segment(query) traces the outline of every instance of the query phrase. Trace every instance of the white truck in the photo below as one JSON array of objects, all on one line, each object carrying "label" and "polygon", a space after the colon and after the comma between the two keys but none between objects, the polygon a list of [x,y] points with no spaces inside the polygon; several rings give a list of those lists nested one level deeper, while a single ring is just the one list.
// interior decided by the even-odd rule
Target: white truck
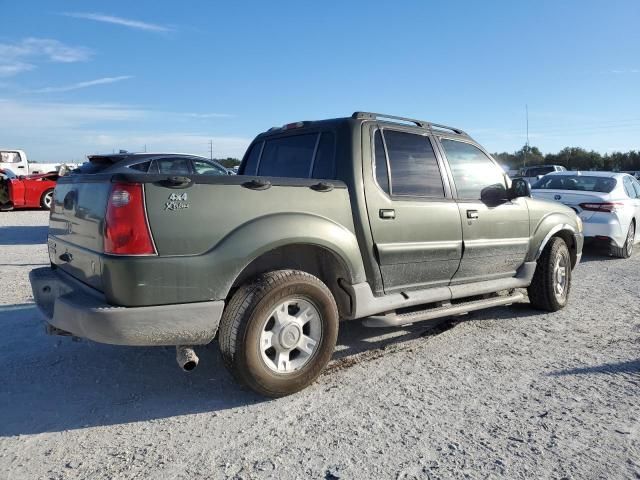
[{"label": "white truck", "polygon": [[9,170],[18,175],[28,175],[54,172],[58,172],[62,165],[66,165],[69,169],[77,168],[80,164],[72,163],[43,163],[29,162],[25,151],[14,149],[0,149],[0,170]]},{"label": "white truck", "polygon": [[534,165],[536,166],[523,167],[520,171],[516,178],[522,178],[528,182],[533,186],[534,184],[544,176],[549,173],[556,172],[564,171],[568,170],[563,166],[559,165]]}]

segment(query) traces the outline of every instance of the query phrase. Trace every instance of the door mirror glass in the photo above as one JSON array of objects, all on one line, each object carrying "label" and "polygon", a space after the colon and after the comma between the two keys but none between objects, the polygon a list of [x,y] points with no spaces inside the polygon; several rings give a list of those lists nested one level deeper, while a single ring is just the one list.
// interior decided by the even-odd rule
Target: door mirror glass
[{"label": "door mirror glass", "polygon": [[529,183],[522,178],[517,178],[512,180],[511,186],[509,190],[509,198],[512,199],[522,197],[531,197],[531,187]]},{"label": "door mirror glass", "polygon": [[481,191],[480,198],[482,202],[488,205],[497,205],[504,202],[508,200],[507,192],[503,184],[495,184],[484,188]]}]

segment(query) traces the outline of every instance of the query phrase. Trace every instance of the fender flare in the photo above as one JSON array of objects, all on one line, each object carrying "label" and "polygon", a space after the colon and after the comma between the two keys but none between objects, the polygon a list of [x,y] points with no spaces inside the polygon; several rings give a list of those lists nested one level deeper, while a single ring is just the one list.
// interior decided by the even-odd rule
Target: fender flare
[{"label": "fender flare", "polygon": [[325,217],[304,213],[279,213],[260,217],[243,224],[228,234],[211,251],[219,259],[235,259],[234,263],[223,269],[226,278],[222,290],[228,292],[237,278],[247,266],[261,256],[275,249],[289,245],[311,245],[321,247],[332,253],[341,261],[351,278],[345,279],[352,283],[366,282],[366,277],[360,249],[355,234],[343,226]]},{"label": "fender flare", "polygon": [[576,229],[572,226],[568,224],[561,224],[553,227],[547,234],[544,238],[536,252],[535,259],[537,261],[541,255],[550,239],[560,231],[566,230],[572,233],[572,235],[576,233]]}]

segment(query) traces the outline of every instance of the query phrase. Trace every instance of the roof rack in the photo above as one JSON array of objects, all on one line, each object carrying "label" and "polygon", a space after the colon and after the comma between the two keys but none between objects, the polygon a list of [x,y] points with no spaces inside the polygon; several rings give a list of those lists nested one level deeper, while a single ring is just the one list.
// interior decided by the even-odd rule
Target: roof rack
[{"label": "roof rack", "polygon": [[415,119],[371,112],[363,112],[357,111],[352,114],[352,118],[355,119],[378,120],[378,119],[385,120],[389,119],[390,120],[412,123],[421,128],[425,128],[431,130],[435,129],[440,130],[448,130],[460,135],[468,136],[468,134],[462,130],[457,128]]}]

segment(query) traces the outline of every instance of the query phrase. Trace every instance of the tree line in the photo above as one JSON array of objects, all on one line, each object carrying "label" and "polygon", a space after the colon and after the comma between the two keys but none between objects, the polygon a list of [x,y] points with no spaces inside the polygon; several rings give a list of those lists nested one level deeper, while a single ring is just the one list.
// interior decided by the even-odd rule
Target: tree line
[{"label": "tree line", "polygon": [[[603,155],[593,150],[589,151],[579,147],[567,147],[555,153],[542,154],[538,147],[525,145],[518,151],[511,153],[505,152],[492,154],[495,159],[502,165],[512,170],[516,170],[526,166],[550,164],[563,166],[570,170],[593,170],[616,171],[640,171],[640,151],[614,152]],[[227,158],[214,159],[226,168],[232,168],[242,163],[238,158],[227,157]]]},{"label": "tree line", "polygon": [[579,147],[567,147],[556,153],[543,154],[536,146],[526,146],[513,153],[504,152],[491,154],[499,163],[513,170],[519,169],[525,166],[540,165],[546,164],[561,165],[570,170],[639,171],[640,171],[640,151],[614,152],[603,155],[593,150],[589,151]]}]

